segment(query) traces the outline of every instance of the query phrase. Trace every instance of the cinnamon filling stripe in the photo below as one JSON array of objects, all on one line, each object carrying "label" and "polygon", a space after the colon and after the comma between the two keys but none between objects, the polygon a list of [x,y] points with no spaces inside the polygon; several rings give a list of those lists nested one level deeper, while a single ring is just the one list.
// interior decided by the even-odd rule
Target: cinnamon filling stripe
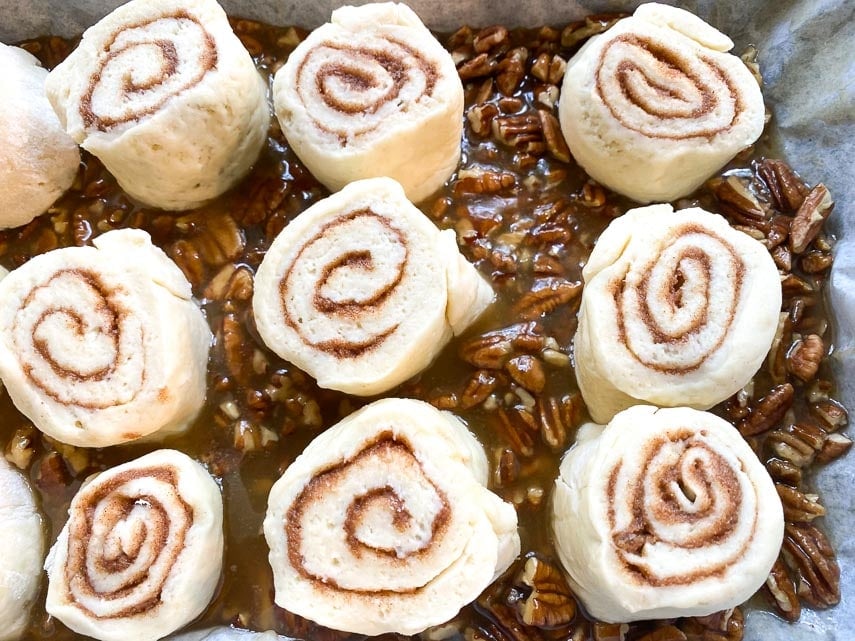
[{"label": "cinnamon filling stripe", "polygon": [[[92,410],[104,409],[133,400],[139,393],[145,380],[145,354],[142,348],[143,342],[142,328],[130,322],[134,312],[125,307],[120,298],[124,291],[106,284],[97,272],[83,268],[59,269],[41,284],[34,287],[22,301],[16,319],[15,333],[27,336],[26,344],[15,340],[22,369],[29,382],[56,402]],[[77,388],[89,384],[97,384],[105,390],[110,390],[110,381],[121,374],[120,369],[133,362],[138,363],[142,371],[128,398],[120,400],[109,394],[95,397],[88,395],[86,400],[74,392]],[[110,345],[111,356],[110,363],[88,370],[68,365],[74,360],[72,350],[94,336]],[[81,287],[83,292],[77,308],[64,305],[52,306],[56,294],[72,287]],[[47,335],[47,327],[53,324],[62,327],[75,338],[67,342]],[[41,308],[39,314],[29,327],[22,326],[25,309]],[[128,332],[139,335],[128,341]],[[134,384],[134,380],[124,380],[125,384]]]},{"label": "cinnamon filling stripe", "polygon": [[[352,466],[367,463],[372,466],[387,464],[393,461],[415,467],[427,488],[439,498],[441,507],[431,516],[429,540],[409,551],[367,543],[357,535],[368,510],[382,510],[388,515],[393,527],[402,537],[406,537],[408,528],[417,517],[396,490],[388,485],[372,486],[371,479],[366,479],[366,490],[363,494],[352,497],[345,516],[342,536],[351,555],[369,564],[381,564],[389,570],[390,565],[406,575],[409,563],[431,555],[436,544],[446,535],[452,519],[452,508],[445,493],[430,480],[407,442],[389,433],[384,433],[353,457],[342,461],[315,474],[292,503],[287,512],[284,524],[289,562],[299,575],[321,590],[333,590],[355,595],[379,597],[415,595],[427,586],[418,585],[403,589],[390,590],[380,589],[344,588],[338,583],[335,576],[319,575],[306,567],[307,556],[326,553],[324,550],[311,550],[311,541],[306,540],[303,524],[307,510],[313,505],[324,501],[351,471]],[[437,568],[437,575],[447,568]]]},{"label": "cinnamon filling stripe", "polygon": [[[157,112],[172,98],[199,84],[208,72],[216,68],[218,60],[217,48],[213,38],[199,19],[185,11],[180,10],[124,26],[112,34],[103,46],[103,51],[89,79],[87,88],[80,101],[79,112],[86,128],[107,131],[118,125],[140,120]],[[177,45],[173,40],[149,35],[147,31],[155,33],[163,21],[176,21],[180,23],[179,33],[192,28],[198,35],[200,49],[193,48],[192,55],[197,59],[188,61],[180,53],[190,47]],[[109,68],[110,73],[122,76],[121,93],[110,97],[116,102],[115,113],[105,113],[93,104],[94,95],[102,85]],[[125,57],[140,52],[145,47],[147,58],[157,60],[157,70],[140,80],[135,79],[135,70]],[[135,105],[134,101],[140,101],[142,105]]]},{"label": "cinnamon filling stripe", "polygon": [[[614,550],[624,570],[645,584],[657,587],[691,584],[722,573],[741,560],[751,541],[750,535],[727,558],[698,570],[666,577],[659,576],[641,561],[646,545],[663,544],[683,550],[699,549],[722,544],[735,535],[740,518],[752,518],[755,523],[751,530],[751,536],[755,530],[757,515],[742,515],[743,494],[736,472],[726,459],[717,452],[701,437],[686,429],[649,442],[643,452],[638,476],[621,488],[618,483],[623,464],[619,462],[611,471],[607,488],[608,520]],[[666,447],[679,449],[678,460],[657,468],[654,461]],[[628,525],[619,529],[617,525],[617,504],[629,506],[631,518]],[[688,533],[678,538],[660,530],[660,526],[692,525]],[[646,488],[652,488],[653,494],[648,493]]]},{"label": "cinnamon filling stripe", "polygon": [[[424,97],[433,95],[439,72],[437,65],[416,48],[388,36],[376,36],[383,42],[350,45],[333,42],[325,42],[310,50],[300,63],[296,72],[297,91],[316,127],[339,138],[344,145],[349,137],[368,133],[381,127],[385,121],[377,113],[387,105],[395,103],[401,111],[406,111],[408,103],[416,103]],[[350,116],[345,126],[337,127],[317,109],[316,98],[333,113]],[[415,91],[405,91],[414,87]]]},{"label": "cinnamon filling stripe", "polygon": [[[162,601],[162,591],[184,547],[185,539],[194,519],[194,510],[177,492],[178,476],[174,469],[166,467],[127,470],[103,482],[95,481],[79,493],[69,521],[68,554],[64,570],[68,587],[68,598],[81,610],[95,619],[111,619],[137,616],[158,607]],[[100,615],[86,605],[98,602],[98,611],[108,610]],[[112,589],[103,589],[103,584],[116,584]]]},{"label": "cinnamon filling stripe", "polygon": [[[653,370],[669,374],[684,374],[698,369],[707,359],[721,348],[730,333],[741,298],[746,267],[738,253],[725,239],[698,225],[686,225],[673,229],[668,241],[656,250],[657,255],[643,266],[643,271],[632,285],[627,282],[629,273],[635,272],[636,266],[631,264],[625,277],[613,280],[611,295],[614,305],[619,339],[636,361]],[[627,323],[640,323],[654,346],[685,346],[703,331],[709,329],[712,312],[724,321],[712,340],[706,343],[694,358],[680,358],[680,365],[667,365],[658,361],[654,354],[644,354],[631,338]],[[721,251],[712,255],[707,249],[687,243],[679,249],[680,255],[674,262],[676,267],[667,290],[653,289],[651,283],[652,274],[657,268],[663,254],[691,234],[714,240],[714,247]],[[702,280],[703,291],[701,306],[689,308],[683,293],[688,278],[697,278],[699,273]],[[661,323],[664,312],[690,311],[690,322],[678,331],[666,330]],[[727,272],[734,274],[733,280],[723,285],[712,281],[715,263],[727,264]],[[724,308],[711,310],[713,298],[723,293],[721,288],[726,286]],[[683,272],[684,266],[690,263],[693,267],[691,276]],[[629,311],[630,307],[639,311],[636,315]]]},{"label": "cinnamon filling stripe", "polygon": [[[651,138],[678,140],[697,138],[711,138],[730,129],[744,111],[744,102],[741,94],[726,70],[714,59],[699,53],[693,58],[689,58],[673,49],[666,43],[644,36],[625,33],[611,40],[601,52],[596,71],[596,92],[614,119],[626,128]],[[652,119],[654,125],[637,116],[636,111]]]},{"label": "cinnamon filling stripe", "polygon": [[[409,261],[408,241],[404,233],[387,218],[367,209],[361,209],[340,216],[325,225],[304,243],[284,273],[279,286],[282,315],[285,322],[307,347],[342,358],[357,358],[376,349],[397,330],[399,324],[392,319],[386,327],[364,338],[347,338],[342,334],[330,340],[314,340],[307,335],[300,315],[289,301],[296,282],[303,277],[316,278],[312,288],[311,313],[323,318],[333,327],[358,320],[361,315],[381,313],[384,306],[402,284]],[[339,274],[357,275],[374,273],[375,259],[371,249],[344,251],[321,267],[319,275],[307,268],[305,256],[316,243],[333,238],[347,226],[361,230],[369,223],[377,224],[402,250],[402,259],[396,264],[389,278],[368,295],[333,298],[324,294],[326,286]],[[371,245],[366,237],[366,246]]]}]

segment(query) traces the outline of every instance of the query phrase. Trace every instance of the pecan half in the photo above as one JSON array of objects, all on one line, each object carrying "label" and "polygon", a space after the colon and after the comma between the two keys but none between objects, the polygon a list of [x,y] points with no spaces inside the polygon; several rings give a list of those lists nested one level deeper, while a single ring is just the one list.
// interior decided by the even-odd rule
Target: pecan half
[{"label": "pecan half", "polygon": [[518,615],[523,624],[547,629],[563,627],[573,621],[576,614],[576,602],[562,572],[555,566],[541,558],[531,554],[527,559],[517,578],[517,583],[529,589],[528,595],[516,602]]},{"label": "pecan half", "polygon": [[777,482],[775,486],[778,494],[781,499],[783,507],[785,519],[789,522],[809,522],[818,517],[825,515],[825,509],[819,502],[819,497],[814,494],[806,494],[792,487]]},{"label": "pecan half", "polygon": [[790,234],[790,247],[794,253],[800,253],[804,251],[817,235],[824,222],[831,214],[834,204],[828,189],[821,183],[812,189],[798,210],[792,222]]},{"label": "pecan half", "polygon": [[806,382],[812,380],[816,375],[825,353],[825,346],[822,338],[814,333],[794,342],[787,356],[787,369],[798,378]]},{"label": "pecan half", "polygon": [[771,389],[769,393],[758,401],[756,406],[752,408],[748,416],[739,423],[738,427],[743,436],[753,436],[773,428],[784,416],[788,409],[793,405],[794,389],[788,382]]},{"label": "pecan half", "polygon": [[801,612],[801,603],[796,591],[796,587],[787,570],[786,565],[779,556],[772,568],[765,584],[765,589],[776,611],[787,620],[793,622],[799,619]]},{"label": "pecan half", "polygon": [[563,162],[569,162],[571,158],[570,151],[562,133],[557,119],[551,112],[538,108],[537,113],[540,119],[542,133],[547,149],[551,156]]},{"label": "pecan half", "polygon": [[523,318],[527,320],[533,320],[541,317],[551,312],[561,305],[568,304],[579,296],[582,290],[582,284],[578,281],[571,281],[561,278],[552,277],[538,279],[534,281],[529,291],[521,297],[515,307],[515,311]]},{"label": "pecan half", "polygon": [[788,523],[785,527],[785,535],[783,547],[784,556],[787,563],[797,574],[797,592],[802,599],[813,607],[822,608],[837,604],[840,599],[840,570],[832,548],[824,534],[813,525]]},{"label": "pecan half", "polygon": [[797,174],[792,170],[785,161],[773,159],[765,159],[757,164],[757,173],[768,187],[773,203],[778,210],[785,212],[798,210],[804,201],[810,190]]}]

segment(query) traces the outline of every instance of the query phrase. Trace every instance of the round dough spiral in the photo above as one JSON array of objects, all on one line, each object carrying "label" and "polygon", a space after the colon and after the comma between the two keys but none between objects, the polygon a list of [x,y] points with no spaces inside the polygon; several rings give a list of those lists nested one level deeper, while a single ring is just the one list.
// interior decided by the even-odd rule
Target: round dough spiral
[{"label": "round dough spiral", "polygon": [[593,419],[605,423],[617,412],[631,405],[646,402],[664,406],[684,405],[706,410],[745,386],[763,361],[774,337],[781,303],[780,280],[774,263],[762,244],[731,228],[723,218],[697,208],[675,212],[666,204],[634,209],[612,223],[600,237],[583,272],[585,283],[575,343],[577,379]]},{"label": "round dough spiral", "polygon": [[648,406],[637,406],[616,415],[605,429],[591,424],[583,428],[577,446],[565,456],[556,485],[553,508],[553,523],[557,549],[576,593],[595,617],[612,622],[704,615],[736,606],[746,600],[763,584],[779,552],[783,536],[783,510],[770,476],[735,428],[715,415],[686,408],[659,409]]},{"label": "round dough spiral", "polygon": [[222,502],[217,484],[199,464],[175,450],[160,450],[98,475],[76,494],[69,509],[69,518],[47,560],[49,583],[46,610],[74,630],[104,641],[127,639],[153,641],[171,633],[200,614],[210,600],[219,579],[223,553]]},{"label": "round dough spiral", "polygon": [[95,247],[63,248],[35,257],[0,282],[0,295],[6,303],[0,314],[0,373],[14,403],[40,430],[61,441],[83,447],[101,447],[131,441],[157,432],[159,437],[183,430],[201,408],[205,395],[207,357],[212,335],[200,310],[191,299],[190,286],[178,268],[150,242],[149,234],[136,230],[111,231],[94,240]]},{"label": "round dough spiral", "polygon": [[687,11],[655,3],[645,3],[602,35],[591,38],[567,64],[558,110],[562,131],[575,160],[597,181],[639,202],[672,201],[693,191],[762,133],[765,122],[765,107],[758,83],[740,59],[728,52],[734,45],[729,38]]},{"label": "round dough spiral", "polygon": [[264,527],[274,573],[277,605],[329,627],[364,634],[402,633],[412,635],[452,617],[510,564],[519,551],[515,510],[486,489],[487,462],[483,451],[461,423],[424,403],[411,400],[387,399],[371,404],[337,424],[312,442],[272,488]]}]

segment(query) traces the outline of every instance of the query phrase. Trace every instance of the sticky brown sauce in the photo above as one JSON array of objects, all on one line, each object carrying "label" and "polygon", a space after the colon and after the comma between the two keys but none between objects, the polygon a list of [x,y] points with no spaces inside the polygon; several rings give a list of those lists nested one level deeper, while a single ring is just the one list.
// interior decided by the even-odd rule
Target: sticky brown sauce
[{"label": "sticky brown sauce", "polygon": [[[221,481],[225,510],[226,550],[221,584],[210,606],[192,628],[226,624],[324,640],[346,638],[276,608],[262,527],[269,487],[317,434],[370,400],[319,389],[310,377],[275,356],[259,339],[251,319],[252,276],[276,234],[298,214],[328,194],[291,152],[273,117],[268,141],[251,173],[233,190],[195,211],[167,213],[137,205],[124,195],[97,159],[85,153],[75,186],[45,215],[21,228],[0,232],[0,264],[12,270],[39,253],[66,246],[91,244],[92,238],[113,228],[144,228],[186,274],[216,337],[209,364],[207,404],[186,435],[163,442],[199,460]],[[573,443],[575,430],[586,418],[569,358],[580,298],[569,291],[581,281],[581,270],[601,230],[633,204],[591,183],[581,169],[522,139],[504,143],[493,127],[480,136],[467,121],[460,173],[439,193],[419,205],[440,228],[456,228],[463,252],[493,284],[499,300],[461,337],[452,341],[427,371],[387,394],[425,399],[462,417],[484,445],[492,466],[491,488],[518,507],[523,554],[556,561],[549,528],[549,497],[562,452]],[[46,539],[52,544],[64,523],[69,502],[85,477],[158,448],[158,444],[130,445],[98,450],[69,449],[40,435],[4,394],[0,399],[0,441],[10,459],[16,454],[35,488],[44,513]],[[579,46],[564,47],[546,30],[517,30],[510,33],[507,48],[526,45],[529,58],[513,95],[502,96],[499,81],[476,76],[465,80],[467,109],[478,102],[496,105],[499,117],[533,115],[545,83],[530,73],[531,60],[541,51],[568,58]],[[266,78],[271,76],[307,32],[235,19],[233,25]],[[470,345],[480,334],[529,322],[528,329],[509,330],[513,346],[508,358],[531,356],[514,362],[524,377],[534,368],[546,377],[541,392],[520,390],[506,361],[495,368],[473,366]],[[498,621],[486,600],[464,609],[456,624],[457,634],[494,640],[559,638],[544,629],[522,627],[527,637]],[[43,584],[25,639],[72,639],[78,637],[45,613]],[[23,44],[51,68],[73,48],[74,42],[46,36]],[[821,297],[823,274],[808,277],[815,289],[799,328],[821,327],[831,321]],[[730,169],[752,180],[752,161],[770,152],[761,145],[736,159]],[[561,435],[547,434],[540,418],[542,407],[555,407],[563,428]],[[695,202],[720,211],[714,191],[706,187],[684,203]],[[795,417],[809,417],[807,385],[798,386]],[[472,407],[472,379],[480,376],[492,390]],[[774,382],[762,371],[755,384],[755,399],[768,391]],[[582,638],[591,638],[595,631],[578,613],[575,620],[584,630]],[[492,172],[500,188],[486,187],[484,172]],[[834,393],[824,367],[818,378]],[[440,37],[452,46],[465,37]],[[714,411],[730,417],[726,402]],[[637,639],[650,625],[629,633]]]}]

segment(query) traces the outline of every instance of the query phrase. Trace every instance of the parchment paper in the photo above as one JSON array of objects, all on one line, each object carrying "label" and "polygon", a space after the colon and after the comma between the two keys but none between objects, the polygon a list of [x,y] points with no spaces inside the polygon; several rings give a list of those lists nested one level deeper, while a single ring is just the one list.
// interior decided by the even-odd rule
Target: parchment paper
[{"label": "parchment paper", "polygon": [[[855,1],[847,0],[688,0],[675,3],[694,12],[733,38],[739,53],[749,44],[758,45],[766,100],[773,113],[772,132],[779,137],[785,157],[811,185],[824,180],[836,202],[830,228],[839,238],[829,294],[836,317],[833,360],[840,386],[840,399],[852,410],[855,406],[855,174]],[[824,524],[836,548],[842,572],[842,604],[823,612],[805,610],[798,625],[790,626],[768,613],[752,612],[748,617],[746,641],[810,641],[855,639],[855,512],[852,497],[855,490],[855,453],[825,468],[816,483],[829,514]],[[427,24],[436,30],[450,30],[465,23],[481,26],[498,23],[510,26],[559,25],[592,12],[630,11],[641,2],[624,0],[408,0]],[[119,4],[122,0],[0,0],[0,40],[7,43],[47,33],[75,36]],[[345,3],[340,0],[220,0],[229,13],[280,24],[296,24],[310,28],[326,21],[333,8]],[[224,630],[212,639],[248,639],[253,638]]]}]

